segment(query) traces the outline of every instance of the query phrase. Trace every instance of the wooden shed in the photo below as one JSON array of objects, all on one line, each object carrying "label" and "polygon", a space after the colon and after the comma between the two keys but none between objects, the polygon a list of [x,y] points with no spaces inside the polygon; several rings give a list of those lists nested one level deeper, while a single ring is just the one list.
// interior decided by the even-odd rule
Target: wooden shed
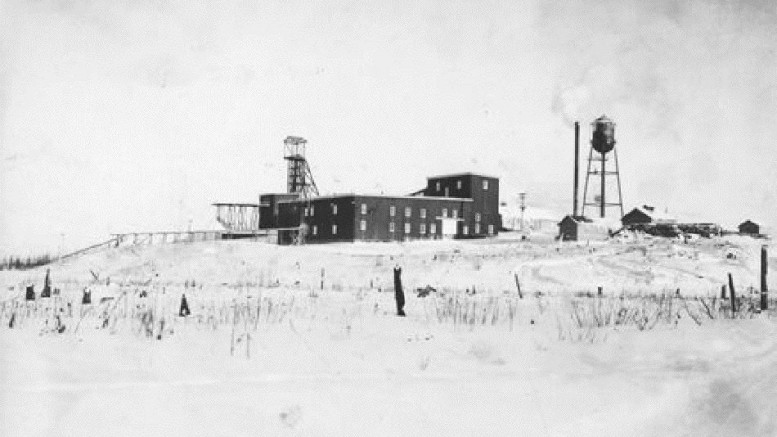
[{"label": "wooden shed", "polygon": [[633,225],[652,224],[673,224],[677,223],[677,219],[669,214],[658,211],[653,206],[643,205],[643,206],[635,208],[622,217],[621,222],[625,228]]},{"label": "wooden shed", "polygon": [[613,230],[609,223],[599,220],[594,220],[586,217],[567,215],[558,223],[559,229],[559,238],[563,241],[597,241],[609,239]]},{"label": "wooden shed", "polygon": [[761,229],[760,225],[748,219],[742,223],[738,227],[740,234],[753,235],[758,235],[761,233]]}]

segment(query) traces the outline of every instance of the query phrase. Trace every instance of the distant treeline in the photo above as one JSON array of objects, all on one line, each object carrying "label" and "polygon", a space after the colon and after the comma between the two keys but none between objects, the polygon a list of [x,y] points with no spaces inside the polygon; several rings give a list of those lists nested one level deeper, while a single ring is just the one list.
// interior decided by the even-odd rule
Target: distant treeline
[{"label": "distant treeline", "polygon": [[53,260],[50,254],[42,254],[44,255],[23,257],[17,256],[12,256],[4,257],[0,263],[0,271],[5,270],[25,270],[48,264]]}]

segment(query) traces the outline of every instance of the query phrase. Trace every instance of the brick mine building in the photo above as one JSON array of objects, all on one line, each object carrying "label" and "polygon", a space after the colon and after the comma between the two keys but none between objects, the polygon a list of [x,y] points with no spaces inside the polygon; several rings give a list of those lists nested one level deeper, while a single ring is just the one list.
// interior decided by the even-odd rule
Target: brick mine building
[{"label": "brick mine building", "polygon": [[461,173],[428,178],[426,187],[413,195],[400,196],[352,194],[290,198],[288,193],[263,195],[261,199],[260,226],[265,229],[279,229],[278,240],[280,244],[291,244],[300,233],[307,243],[370,241],[403,241],[421,239],[460,238],[479,238],[496,235],[501,227],[501,218],[499,214],[499,178],[470,173]]}]

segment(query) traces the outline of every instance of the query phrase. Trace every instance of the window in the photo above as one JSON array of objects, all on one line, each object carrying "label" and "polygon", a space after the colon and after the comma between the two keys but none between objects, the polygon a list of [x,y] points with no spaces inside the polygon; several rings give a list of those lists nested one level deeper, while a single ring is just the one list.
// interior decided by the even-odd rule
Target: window
[{"label": "window", "polygon": [[443,208],[442,211],[442,217],[447,217],[447,208]]},{"label": "window", "polygon": [[488,233],[489,235],[493,235],[494,233],[494,225],[490,225],[492,224],[488,225]]},{"label": "window", "polygon": [[332,204],[332,211],[333,215],[337,215],[337,204]]},{"label": "window", "polygon": [[337,233],[337,226],[338,225],[334,224],[332,226],[332,235],[336,235]]},{"label": "window", "polygon": [[367,224],[366,220],[361,220],[360,223],[360,230],[362,231],[366,231],[367,225]]},{"label": "window", "polygon": [[411,230],[411,224],[409,223],[405,223],[404,226],[404,230],[405,234],[410,234]]},{"label": "window", "polygon": [[458,211],[457,209],[453,209],[452,212],[452,218],[458,218]]},{"label": "window", "polygon": [[445,197],[449,197],[449,187],[445,187],[445,191],[444,195]]},{"label": "window", "polygon": [[317,235],[318,233],[317,226],[315,225],[313,225],[312,229],[312,233],[313,235]]},{"label": "window", "polygon": [[310,216],[313,216],[314,214],[314,207],[312,204],[310,207]]},{"label": "window", "polygon": [[419,225],[420,229],[420,233],[423,234],[421,235],[426,234],[426,225],[425,223],[422,223]]},{"label": "window", "polygon": [[367,213],[367,205],[366,203],[362,203],[361,206],[361,213],[362,215],[366,215]]},{"label": "window", "polygon": [[436,223],[431,223],[430,226],[430,233],[432,234],[436,234]]},{"label": "window", "polygon": [[390,233],[394,233],[395,231],[395,226],[394,222],[390,222],[389,225],[389,231]]},{"label": "window", "polygon": [[307,217],[309,216],[309,209],[310,208],[306,207],[304,209],[304,216]]},{"label": "window", "polygon": [[481,218],[481,216],[479,212],[475,213],[475,220],[476,222],[480,222]]},{"label": "window", "polygon": [[480,223],[476,223],[475,226],[475,234],[479,234],[480,232]]},{"label": "window", "polygon": [[420,211],[420,218],[425,219],[426,217],[426,210],[425,208],[421,208]]},{"label": "window", "polygon": [[463,234],[465,234],[465,235],[469,233],[468,227],[469,226],[465,225],[463,227]]},{"label": "window", "polygon": [[457,189],[461,190],[462,186],[462,182],[461,180],[457,180]]},{"label": "window", "polygon": [[483,180],[482,182],[483,190],[488,190],[489,186],[489,181],[487,180]]},{"label": "window", "polygon": [[405,210],[405,217],[410,218],[412,215],[412,208],[410,207],[406,207]]},{"label": "window", "polygon": [[389,215],[392,217],[394,217],[396,212],[396,209],[394,205],[391,205],[389,209]]},{"label": "window", "polygon": [[439,181],[437,181],[436,184],[436,190],[438,193],[441,189],[441,185]]}]

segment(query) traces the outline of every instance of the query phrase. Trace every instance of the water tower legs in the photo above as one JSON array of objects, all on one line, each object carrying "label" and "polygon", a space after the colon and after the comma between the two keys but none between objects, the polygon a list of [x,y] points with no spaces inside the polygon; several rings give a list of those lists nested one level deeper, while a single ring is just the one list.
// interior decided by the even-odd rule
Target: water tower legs
[{"label": "water tower legs", "polygon": [[606,158],[605,153],[601,153],[601,183],[600,206],[600,217],[603,218],[605,217],[606,197],[606,189],[605,191],[606,183],[605,179],[606,173]]}]

